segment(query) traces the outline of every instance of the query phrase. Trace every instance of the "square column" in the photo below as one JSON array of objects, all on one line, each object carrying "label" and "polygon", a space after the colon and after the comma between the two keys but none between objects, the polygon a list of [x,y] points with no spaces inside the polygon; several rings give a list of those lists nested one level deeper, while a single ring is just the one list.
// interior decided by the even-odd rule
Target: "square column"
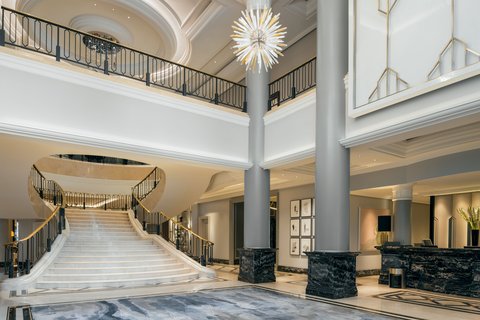
[{"label": "square column", "polygon": [[239,249],[240,257],[240,268],[238,280],[253,283],[258,283],[275,282],[276,278],[274,273],[275,257],[275,249],[263,248],[246,248],[244,249]]}]

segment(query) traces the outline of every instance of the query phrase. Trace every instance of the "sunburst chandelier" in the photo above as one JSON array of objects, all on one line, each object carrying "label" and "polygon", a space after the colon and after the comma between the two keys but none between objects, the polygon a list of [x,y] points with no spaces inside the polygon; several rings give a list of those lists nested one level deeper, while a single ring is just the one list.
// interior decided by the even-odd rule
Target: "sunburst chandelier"
[{"label": "sunburst chandelier", "polygon": [[234,34],[230,36],[237,44],[232,48],[237,50],[234,52],[237,57],[237,61],[239,61],[246,66],[246,70],[254,70],[258,68],[259,73],[263,64],[266,71],[275,63],[278,63],[278,57],[283,56],[281,52],[285,46],[283,39],[284,39],[287,27],[282,27],[279,23],[279,18],[280,14],[273,15],[271,8],[248,10],[242,12],[242,16],[233,24]]}]

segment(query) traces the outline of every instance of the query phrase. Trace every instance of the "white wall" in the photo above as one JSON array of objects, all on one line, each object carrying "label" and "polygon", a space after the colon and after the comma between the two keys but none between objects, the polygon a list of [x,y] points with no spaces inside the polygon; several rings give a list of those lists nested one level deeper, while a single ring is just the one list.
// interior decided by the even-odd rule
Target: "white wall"
[{"label": "white wall", "polygon": [[460,208],[466,209],[470,206],[480,206],[480,192],[473,193],[468,193],[449,195],[435,196],[435,216],[437,220],[437,229],[435,230],[438,247],[448,247],[448,220],[450,217],[454,217],[454,247],[458,248],[462,248],[467,244],[468,230],[466,221],[458,214],[457,210]]},{"label": "white wall", "polygon": [[230,240],[230,199],[198,204],[198,227],[200,224],[200,220],[204,218],[208,218],[208,239],[214,243],[213,256],[216,259],[229,260],[230,249],[233,245]]},{"label": "white wall", "polygon": [[264,116],[265,130],[265,141],[264,164],[265,168],[270,168],[298,160],[302,160],[314,156],[315,150],[315,114],[316,104],[315,89],[292,100],[269,112]]}]

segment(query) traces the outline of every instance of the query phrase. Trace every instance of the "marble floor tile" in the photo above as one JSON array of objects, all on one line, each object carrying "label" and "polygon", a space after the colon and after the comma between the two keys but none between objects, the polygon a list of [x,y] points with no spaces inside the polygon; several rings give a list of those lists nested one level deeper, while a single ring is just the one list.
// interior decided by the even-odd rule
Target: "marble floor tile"
[{"label": "marble floor tile", "polygon": [[202,291],[195,293],[136,298],[131,298],[81,303],[38,306],[32,308],[34,319],[55,320],[73,319],[86,320],[103,319],[107,320],[112,319],[130,320],[139,319],[250,319],[311,319],[334,320],[367,320],[396,319],[395,317],[314,301],[303,299],[294,296],[250,286],[243,288]]}]

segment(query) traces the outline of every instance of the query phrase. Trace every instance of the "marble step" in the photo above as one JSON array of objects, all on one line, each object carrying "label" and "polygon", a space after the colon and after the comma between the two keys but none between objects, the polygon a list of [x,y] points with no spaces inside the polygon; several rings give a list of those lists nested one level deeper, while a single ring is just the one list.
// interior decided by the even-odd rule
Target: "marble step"
[{"label": "marble step", "polygon": [[119,255],[142,254],[147,255],[151,253],[164,253],[165,251],[157,247],[152,245],[145,247],[131,247],[127,248],[117,247],[108,247],[95,249],[73,248],[67,248],[62,250],[59,257],[72,255],[79,256],[85,255],[94,256],[114,256]]},{"label": "marble step", "polygon": [[80,255],[79,253],[75,253],[75,255],[63,255],[61,254],[57,257],[56,262],[68,262],[72,263],[85,262],[89,262],[114,261],[119,262],[136,260],[137,264],[149,259],[165,259],[171,257],[166,254],[157,253],[141,254],[134,254],[126,255],[121,253],[106,255]]},{"label": "marble step", "polygon": [[105,232],[115,232],[120,231],[118,232],[125,231],[134,231],[133,227],[130,225],[126,225],[124,226],[113,227],[105,226],[99,226],[93,227],[95,226],[82,227],[74,226],[70,226],[70,229],[74,232]]},{"label": "marble step", "polygon": [[[53,265],[56,268],[104,268],[127,267],[137,267],[139,264],[139,260],[135,259],[123,259],[122,261],[118,261],[114,259],[109,259],[105,261],[94,260],[96,261],[78,261],[74,262],[70,261],[66,261],[64,262],[56,260]],[[173,258],[169,256],[160,258],[152,257],[146,258],[141,260],[142,265],[147,265],[170,264],[178,262]]]},{"label": "marble step", "polygon": [[80,243],[90,243],[96,241],[104,242],[108,241],[112,242],[119,241],[137,241],[143,239],[138,235],[129,235],[121,236],[123,235],[105,236],[101,234],[100,234],[93,236],[84,236],[72,234],[71,236],[70,234],[69,240],[73,241],[77,241]]},{"label": "marble step", "polygon": [[96,221],[92,220],[88,221],[74,221],[68,220],[69,225],[76,227],[85,227],[100,226],[104,227],[106,226],[117,227],[131,225],[129,221],[116,221],[118,220],[112,221],[100,221],[96,220]]},{"label": "marble step", "polygon": [[114,280],[130,279],[147,278],[153,278],[167,276],[172,276],[184,274],[192,272],[192,270],[188,268],[177,268],[179,269],[161,270],[135,271],[131,271],[124,273],[114,273],[84,274],[80,272],[83,270],[78,270],[79,272],[75,274],[46,274],[41,276],[40,281],[78,281],[89,282],[93,281]]},{"label": "marble step", "polygon": [[151,247],[147,248],[143,248],[135,249],[137,248],[119,249],[111,250],[108,248],[100,248],[96,250],[85,251],[77,250],[63,250],[59,253],[58,257],[66,257],[71,256],[75,257],[82,256],[131,256],[133,255],[138,256],[159,255],[163,255],[166,254],[166,251],[157,247]]},{"label": "marble step", "polygon": [[199,277],[197,272],[190,272],[184,274],[173,276],[172,275],[150,278],[145,278],[113,280],[92,281],[87,283],[84,281],[41,281],[37,282],[36,287],[40,289],[67,288],[92,288],[115,287],[127,287],[155,285],[165,283],[186,281],[196,279]]},{"label": "marble step", "polygon": [[100,218],[101,217],[89,218],[85,217],[83,218],[79,218],[67,217],[67,220],[73,222],[88,222],[93,221],[109,223],[110,222],[127,222],[129,221],[128,217],[108,218],[104,217]]},{"label": "marble step", "polygon": [[101,267],[96,265],[88,267],[81,266],[71,267],[59,267],[55,266],[49,269],[46,274],[63,274],[61,275],[70,274],[100,274],[119,273],[138,272],[142,272],[156,270],[165,270],[180,269],[184,268],[183,263],[174,262],[160,263],[160,262],[145,264],[141,264],[137,263],[138,264],[129,266],[119,265],[114,265]]},{"label": "marble step", "polygon": [[107,238],[107,237],[116,236],[135,236],[139,235],[134,231],[132,230],[118,231],[92,231],[94,230],[89,231],[85,231],[79,232],[74,230],[70,232],[72,233],[71,234],[78,237],[94,237],[103,236]]},{"label": "marble step", "polygon": [[88,248],[96,250],[103,248],[110,248],[114,247],[125,248],[131,248],[139,246],[149,246],[155,248],[160,248],[153,241],[146,239],[144,240],[139,240],[132,242],[123,243],[119,244],[113,242],[98,243],[100,242],[79,244],[78,242],[70,241],[67,240],[63,248],[77,248],[81,249]]}]

